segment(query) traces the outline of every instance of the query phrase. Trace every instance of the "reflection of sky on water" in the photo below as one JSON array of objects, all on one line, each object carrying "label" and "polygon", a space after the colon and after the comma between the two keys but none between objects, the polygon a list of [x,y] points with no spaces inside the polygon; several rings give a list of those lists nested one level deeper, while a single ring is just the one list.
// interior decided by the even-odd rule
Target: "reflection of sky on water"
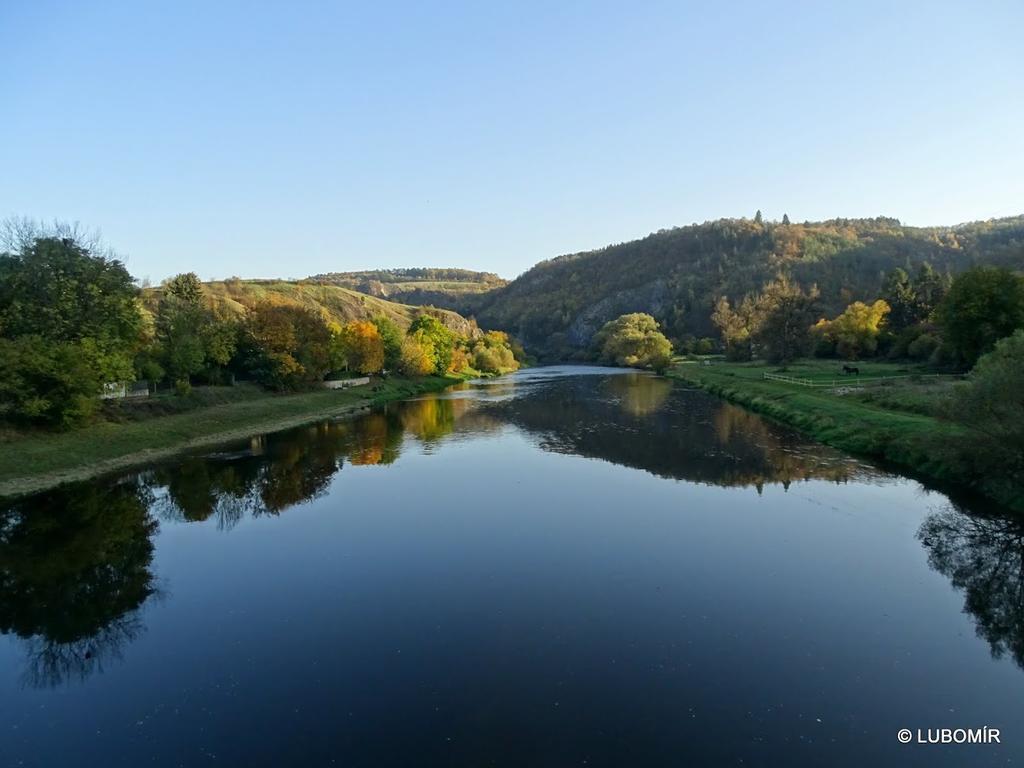
[{"label": "reflection of sky on water", "polygon": [[[992,512],[969,514],[918,484],[821,446],[736,407],[644,373],[587,368],[527,371],[363,414],[260,437],[121,477],[70,486],[7,506],[0,514],[0,720],[15,725],[0,743],[0,761],[69,765],[193,764],[196,743],[224,764],[543,764],[676,764],[680,754],[699,764],[888,765],[904,759],[891,734],[899,726],[947,722],[951,707],[964,722],[1005,726],[1022,693],[1024,536],[1018,523]],[[960,754],[933,752],[930,765],[959,765]],[[988,754],[1001,763],[1021,754],[1013,744]]]}]

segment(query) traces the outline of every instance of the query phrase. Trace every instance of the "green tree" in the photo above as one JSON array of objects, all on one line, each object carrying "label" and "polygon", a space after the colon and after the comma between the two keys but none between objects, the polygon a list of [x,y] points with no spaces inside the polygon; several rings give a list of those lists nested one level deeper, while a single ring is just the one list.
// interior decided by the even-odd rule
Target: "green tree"
[{"label": "green tree", "polygon": [[936,317],[945,343],[959,362],[966,367],[972,366],[980,356],[991,350],[998,341],[1024,326],[1024,278],[1005,268],[989,267],[975,267],[957,276],[936,311]]},{"label": "green tree", "polygon": [[186,389],[192,377],[202,372],[210,373],[228,364],[236,348],[237,328],[233,320],[221,316],[205,305],[202,284],[194,273],[182,273],[168,281],[158,307],[155,323],[155,337],[157,345],[157,361],[173,382]]},{"label": "green tree", "polygon": [[474,368],[484,373],[493,373],[498,374],[518,370],[519,364],[510,345],[508,334],[500,331],[489,331],[471,345],[471,361]]},{"label": "green tree", "polygon": [[67,428],[85,422],[96,410],[99,403],[98,396],[107,382],[130,380],[134,374],[131,362],[127,357],[107,354],[91,339],[69,342],[54,342],[38,336],[22,336],[15,339],[0,338],[0,418],[24,424],[42,423]]},{"label": "green tree", "polygon": [[75,341],[89,337],[112,352],[118,349],[129,350],[136,344],[141,327],[141,318],[136,301],[136,290],[131,277],[120,261],[101,255],[95,255],[76,241],[66,238],[40,237],[19,252],[0,254],[0,334],[9,339],[25,335],[36,335],[49,341]]},{"label": "green tree", "polygon": [[179,298],[173,295],[167,295],[160,302],[155,324],[160,364],[174,383],[187,384],[192,376],[202,370],[206,358],[203,331],[207,319],[201,306]]},{"label": "green tree", "polygon": [[892,331],[899,332],[918,321],[918,298],[911,280],[905,270],[897,267],[888,274],[882,298],[890,305],[890,313],[888,323]]},{"label": "green tree", "polygon": [[992,350],[980,357],[967,382],[956,386],[949,415],[965,427],[970,437],[971,446],[964,453],[973,457],[979,471],[978,477],[994,477],[997,482],[1011,489],[1024,487],[1024,329],[1018,329],[1011,335],[997,342]]},{"label": "green tree", "polygon": [[120,261],[94,252],[71,237],[29,236],[23,239],[17,252],[0,254],[0,381],[0,416],[17,421],[47,423],[66,427],[85,421],[96,409],[97,399],[106,384],[134,379],[133,360],[142,338],[142,320],[136,301],[136,288]]},{"label": "green tree", "polygon": [[605,324],[595,337],[595,341],[604,360],[624,366],[635,367],[649,367],[660,372],[666,369],[671,362],[672,346],[668,339],[660,332],[658,323],[651,315],[643,313],[632,313],[623,315]]},{"label": "green tree", "polygon": [[416,338],[418,343],[425,349],[434,362],[434,374],[444,376],[451,366],[456,340],[456,335],[434,316],[426,314],[421,314],[411,323],[408,334]]},{"label": "green tree", "polygon": [[401,351],[403,336],[401,329],[390,319],[382,315],[374,318],[372,322],[376,326],[384,348],[384,370],[393,371],[398,369],[401,358]]},{"label": "green tree", "polygon": [[943,299],[951,286],[952,279],[948,273],[939,274],[928,261],[920,263],[913,285],[916,307],[916,314],[915,321],[919,322],[928,318]]},{"label": "green tree", "polygon": [[704,337],[697,340],[694,345],[694,352],[699,355],[709,355],[714,352],[715,346],[714,338]]},{"label": "green tree", "polygon": [[165,285],[165,293],[190,304],[199,305],[203,297],[202,283],[196,273],[190,272],[179,274],[168,280]]}]

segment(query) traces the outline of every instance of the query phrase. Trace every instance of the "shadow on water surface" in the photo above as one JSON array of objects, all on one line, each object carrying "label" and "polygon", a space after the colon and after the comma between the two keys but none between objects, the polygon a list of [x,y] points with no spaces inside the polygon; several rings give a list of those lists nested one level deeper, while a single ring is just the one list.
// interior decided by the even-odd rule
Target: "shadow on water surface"
[{"label": "shadow on water surface", "polygon": [[[598,459],[673,479],[716,486],[761,488],[807,480],[884,482],[888,475],[862,462],[808,441],[747,411],[647,374],[584,370],[587,375],[568,375],[544,369],[389,406],[350,420],[330,421],[261,437],[207,456],[192,456],[124,478],[78,484],[18,501],[0,510],[0,631],[22,638],[26,655],[24,682],[34,688],[84,679],[117,658],[143,629],[141,608],[158,593],[151,567],[158,520],[173,524],[213,521],[218,529],[229,531],[244,519],[273,515],[325,494],[344,467],[391,466],[406,450],[433,453],[447,441],[492,435],[511,429],[547,451]],[[1009,517],[971,515],[953,505],[927,516],[918,534],[932,567],[966,594],[965,608],[996,656],[1008,654],[1024,667],[1024,527]]]}]

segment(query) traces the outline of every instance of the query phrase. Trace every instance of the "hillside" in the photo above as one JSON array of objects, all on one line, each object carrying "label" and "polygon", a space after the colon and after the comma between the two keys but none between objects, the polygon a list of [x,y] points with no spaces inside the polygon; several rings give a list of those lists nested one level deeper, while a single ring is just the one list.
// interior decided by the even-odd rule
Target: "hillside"
[{"label": "hillside", "polygon": [[[423,310],[437,317],[449,328],[468,335],[475,333],[475,326],[459,314],[449,310],[417,307],[367,295],[345,287],[307,282],[248,280],[230,280],[204,283],[204,294],[211,305],[229,312],[241,314],[248,308],[265,301],[277,303],[301,305],[321,312],[328,321],[340,324],[357,319],[369,319],[381,315],[388,317],[402,328],[407,328],[417,314]],[[143,306],[151,312],[155,310],[163,288],[146,288],[142,295]]]},{"label": "hillside", "polygon": [[836,314],[852,301],[878,298],[887,272],[898,266],[910,271],[926,260],[938,271],[956,273],[980,262],[1024,269],[1024,216],[947,227],[911,228],[892,218],[847,219],[789,224],[745,219],[728,219],[660,231],[639,240],[543,261],[506,286],[483,296],[472,309],[482,325],[511,332],[532,349],[551,357],[566,357],[587,344],[603,323],[623,313],[642,311],[655,315],[672,338],[716,335],[709,316],[718,297],[741,298],[781,272],[806,285],[818,284],[824,313]]},{"label": "hillside", "polygon": [[326,273],[309,277],[311,282],[342,287],[372,296],[406,304],[444,306],[460,312],[476,305],[484,294],[505,286],[509,282],[492,273],[452,268],[407,268],[399,269]]}]

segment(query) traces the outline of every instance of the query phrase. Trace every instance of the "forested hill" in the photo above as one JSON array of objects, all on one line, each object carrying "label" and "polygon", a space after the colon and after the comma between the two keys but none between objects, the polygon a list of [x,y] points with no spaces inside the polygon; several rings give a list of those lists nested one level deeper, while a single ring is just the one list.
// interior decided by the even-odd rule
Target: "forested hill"
[{"label": "forested hill", "polygon": [[453,268],[407,268],[396,269],[325,273],[313,276],[308,281],[339,286],[373,296],[407,304],[444,306],[459,311],[476,305],[483,294],[506,285],[507,281],[493,273]]},{"label": "forested hill", "polygon": [[[326,321],[340,325],[353,320],[371,320],[380,316],[388,317],[404,330],[421,311],[436,316],[449,328],[461,334],[471,336],[475,333],[475,326],[459,314],[451,310],[417,307],[377,298],[340,286],[317,284],[305,281],[295,282],[267,280],[231,280],[203,283],[204,300],[218,310],[240,315],[258,304],[266,303],[301,306],[318,311]],[[154,313],[164,289],[157,287],[144,289],[141,297],[144,308]]]},{"label": "forested hill", "polygon": [[645,238],[592,251],[563,256],[540,263],[503,288],[481,296],[475,306],[464,306],[462,310],[474,313],[483,326],[508,330],[529,346],[551,356],[564,356],[587,344],[603,323],[627,312],[647,312],[659,319],[670,338],[717,336],[710,318],[715,300],[724,295],[734,300],[761,288],[764,283],[782,273],[805,285],[818,284],[823,313],[833,317],[852,301],[876,299],[881,293],[887,272],[898,266],[910,272],[926,261],[937,271],[956,273],[978,263],[1024,268],[1024,216],[936,228],[911,228],[892,218],[850,219],[798,223],[761,221],[759,216],[754,219],[729,219],[660,231]]}]

